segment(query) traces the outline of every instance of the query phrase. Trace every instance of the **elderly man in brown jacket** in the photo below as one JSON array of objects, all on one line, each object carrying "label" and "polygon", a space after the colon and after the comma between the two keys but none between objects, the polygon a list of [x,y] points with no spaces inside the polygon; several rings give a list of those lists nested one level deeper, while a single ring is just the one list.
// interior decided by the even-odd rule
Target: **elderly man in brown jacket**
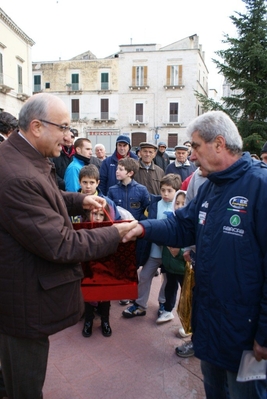
[{"label": "elderly man in brown jacket", "polygon": [[122,237],[137,222],[125,223],[94,230],[84,230],[74,231],[69,216],[80,214],[83,209],[93,209],[101,207],[106,203],[102,198],[60,191],[57,186],[55,170],[49,158],[59,156],[63,143],[63,136],[70,128],[69,124],[70,120],[68,111],[64,103],[58,98],[49,94],[38,94],[31,97],[22,107],[19,117],[20,132],[14,134],[0,146],[0,195],[1,201],[0,216],[0,358],[8,397],[15,399],[35,399],[42,398],[42,390],[46,371],[49,343],[48,336],[78,322],[82,314],[83,308],[80,285],[83,274],[79,261],[86,261],[115,252]]},{"label": "elderly man in brown jacket", "polygon": [[165,173],[162,168],[156,165],[153,160],[156,156],[157,146],[152,143],[146,142],[142,142],[139,144],[140,150],[139,169],[137,173],[135,174],[134,179],[139,183],[145,186],[150,194],[160,195],[160,182],[163,177]]}]

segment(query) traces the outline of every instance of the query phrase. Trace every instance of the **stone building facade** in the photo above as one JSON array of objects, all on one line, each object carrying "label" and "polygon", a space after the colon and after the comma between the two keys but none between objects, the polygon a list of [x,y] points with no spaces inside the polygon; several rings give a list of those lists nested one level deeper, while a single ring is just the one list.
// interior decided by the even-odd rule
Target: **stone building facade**
[{"label": "stone building facade", "polygon": [[35,44],[33,40],[28,37],[12,20],[0,7],[0,112],[4,111],[8,112],[17,117],[20,110],[25,100],[32,95],[32,71],[31,48]]},{"label": "stone building facade", "polygon": [[165,141],[170,148],[185,141],[187,137],[185,131],[187,124],[194,118],[201,113],[201,108],[194,94],[195,90],[207,96],[208,90],[208,72],[205,62],[204,54],[197,35],[193,35],[164,47],[156,44],[120,45],[119,52],[103,59],[98,59],[89,51],[66,61],[34,62],[32,66],[33,80],[33,92],[49,92],[61,97],[69,109],[73,127],[77,128],[80,136],[90,138],[93,144],[104,143],[108,153],[114,152],[116,137],[120,134],[125,134],[130,136],[133,146],[137,146],[141,141],[148,141],[152,142]]}]

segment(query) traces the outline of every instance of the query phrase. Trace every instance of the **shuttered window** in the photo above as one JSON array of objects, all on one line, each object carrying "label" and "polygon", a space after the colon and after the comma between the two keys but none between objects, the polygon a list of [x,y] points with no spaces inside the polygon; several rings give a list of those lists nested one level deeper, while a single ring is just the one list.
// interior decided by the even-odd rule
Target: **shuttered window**
[{"label": "shuttered window", "polygon": [[103,119],[108,120],[109,118],[109,100],[107,99],[101,99],[101,105],[100,103],[101,109],[101,117],[100,115],[101,119]]},{"label": "shuttered window", "polygon": [[79,90],[79,74],[72,74],[71,76],[72,90],[74,91]]},{"label": "shuttered window", "polygon": [[168,65],[167,68],[166,85],[169,86],[175,86],[182,85],[183,66],[181,65]]},{"label": "shuttered window", "polygon": [[109,74],[107,73],[101,73],[101,90],[108,90],[109,88]]},{"label": "shuttered window", "polygon": [[135,66],[137,67],[132,67],[132,85],[135,86],[147,86],[147,78],[148,70],[147,66]]},{"label": "shuttered window", "polygon": [[34,75],[34,92],[38,92],[41,91],[41,75]]},{"label": "shuttered window", "polygon": [[72,99],[71,102],[71,114],[72,120],[78,120],[79,118],[79,99]]},{"label": "shuttered window", "polygon": [[22,93],[23,92],[22,83],[22,67],[18,65],[18,93]]},{"label": "shuttered window", "polygon": [[178,122],[178,103],[176,102],[171,102],[169,105],[169,122]]},{"label": "shuttered window", "polygon": [[143,110],[144,106],[143,103],[136,103],[135,108],[136,108],[135,112],[136,110],[135,120],[141,122],[145,121],[144,120]]}]

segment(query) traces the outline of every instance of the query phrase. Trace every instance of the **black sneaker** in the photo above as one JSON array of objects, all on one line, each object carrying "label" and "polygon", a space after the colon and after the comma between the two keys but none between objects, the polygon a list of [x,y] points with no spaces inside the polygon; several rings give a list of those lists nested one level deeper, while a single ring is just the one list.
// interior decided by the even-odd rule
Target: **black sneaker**
[{"label": "black sneaker", "polygon": [[120,300],[119,303],[121,306],[125,306],[129,304],[130,302],[130,300],[126,299],[124,300]]},{"label": "black sneaker", "polygon": [[176,347],[175,351],[177,356],[184,358],[185,358],[189,357],[194,356],[194,350],[192,341],[190,341],[178,347]]}]

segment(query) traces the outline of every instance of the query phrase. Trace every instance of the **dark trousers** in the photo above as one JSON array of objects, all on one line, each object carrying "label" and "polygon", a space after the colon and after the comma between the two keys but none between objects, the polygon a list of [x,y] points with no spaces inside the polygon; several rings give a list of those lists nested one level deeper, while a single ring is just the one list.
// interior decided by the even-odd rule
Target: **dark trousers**
[{"label": "dark trousers", "polygon": [[166,300],[164,304],[164,309],[170,313],[173,309],[176,303],[177,294],[179,286],[179,284],[182,286],[184,278],[184,275],[170,273],[166,271],[167,282],[165,288],[165,296]]},{"label": "dark trousers", "polygon": [[43,397],[42,390],[45,379],[49,348],[49,341],[48,337],[37,339],[20,338],[9,336],[4,334],[0,334],[0,356],[1,364],[5,386],[7,393],[8,399],[38,399]]},{"label": "dark trousers", "polygon": [[206,394],[206,399],[266,399],[266,380],[255,380],[244,382],[236,382],[237,373],[231,372],[227,370],[221,368],[210,363],[205,361],[201,361],[201,368],[204,378],[204,386]]},{"label": "dark trousers", "polygon": [[[100,301],[102,302],[98,302],[98,307],[97,305],[98,313],[100,314],[102,322],[107,322],[109,321],[110,305],[110,301]],[[85,302],[85,322],[92,321],[94,318],[94,307],[96,307],[89,302]]]}]

